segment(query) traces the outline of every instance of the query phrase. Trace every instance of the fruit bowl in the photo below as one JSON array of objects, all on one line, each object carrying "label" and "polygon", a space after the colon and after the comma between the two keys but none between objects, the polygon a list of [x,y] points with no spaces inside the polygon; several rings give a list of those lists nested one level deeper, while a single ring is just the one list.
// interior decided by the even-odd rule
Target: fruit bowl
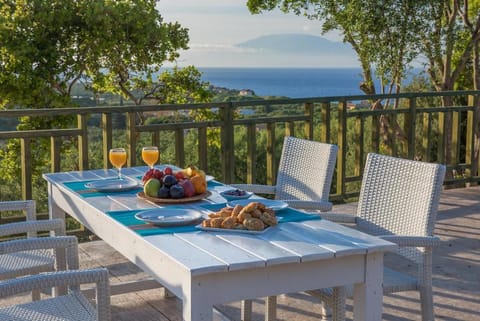
[{"label": "fruit bowl", "polygon": [[220,192],[219,194],[228,201],[238,200],[243,199],[247,199],[253,195],[253,193],[251,192],[241,190],[237,189],[230,189],[232,190],[228,190]]}]

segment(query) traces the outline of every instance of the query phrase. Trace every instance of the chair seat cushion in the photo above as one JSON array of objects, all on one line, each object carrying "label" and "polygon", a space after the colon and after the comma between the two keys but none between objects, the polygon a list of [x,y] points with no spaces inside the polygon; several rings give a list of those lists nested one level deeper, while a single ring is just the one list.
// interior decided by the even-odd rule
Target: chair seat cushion
[{"label": "chair seat cushion", "polygon": [[30,251],[25,251],[1,255],[0,256],[0,279],[7,279],[25,275],[35,274],[43,272],[53,271],[55,266],[55,258],[52,250],[32,250]]},{"label": "chair seat cushion", "polygon": [[97,320],[96,311],[93,307],[80,292],[75,291],[68,294],[68,295],[37,301],[30,302],[0,309],[0,320],[7,321],[24,321],[28,320],[57,321],[93,321]]}]

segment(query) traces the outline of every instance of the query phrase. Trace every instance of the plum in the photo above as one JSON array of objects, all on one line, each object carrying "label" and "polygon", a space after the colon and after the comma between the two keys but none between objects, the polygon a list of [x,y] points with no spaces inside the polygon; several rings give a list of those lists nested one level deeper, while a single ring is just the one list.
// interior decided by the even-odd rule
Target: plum
[{"label": "plum", "polygon": [[177,179],[172,175],[165,175],[163,178],[163,184],[167,187],[171,187],[173,185],[177,184]]},{"label": "plum", "polygon": [[175,199],[183,198],[185,196],[184,192],[184,188],[179,184],[175,184],[170,187],[170,196]]},{"label": "plum", "polygon": [[158,192],[158,197],[161,198],[169,198],[170,196],[170,188],[169,188],[164,185],[164,186],[161,187]]}]

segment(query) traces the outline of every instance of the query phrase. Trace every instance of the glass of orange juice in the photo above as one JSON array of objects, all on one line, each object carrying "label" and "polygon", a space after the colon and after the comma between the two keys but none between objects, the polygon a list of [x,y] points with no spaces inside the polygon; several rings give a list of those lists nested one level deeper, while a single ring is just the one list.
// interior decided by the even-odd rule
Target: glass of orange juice
[{"label": "glass of orange juice", "polygon": [[126,162],[127,158],[127,154],[125,149],[123,148],[114,148],[109,150],[109,159],[112,165],[118,169],[118,179],[122,179],[121,173],[121,169],[122,167]]},{"label": "glass of orange juice", "polygon": [[142,158],[145,163],[151,168],[153,168],[154,164],[158,161],[159,157],[159,151],[157,147],[155,146],[150,146],[148,147],[143,147],[142,150]]}]

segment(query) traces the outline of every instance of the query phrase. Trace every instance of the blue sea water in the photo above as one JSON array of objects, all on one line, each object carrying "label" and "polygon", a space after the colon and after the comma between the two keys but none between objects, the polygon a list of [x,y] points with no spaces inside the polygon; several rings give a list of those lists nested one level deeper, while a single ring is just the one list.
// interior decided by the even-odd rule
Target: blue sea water
[{"label": "blue sea water", "polygon": [[202,68],[198,68],[202,73],[202,80],[210,82],[214,86],[240,90],[243,89],[251,89],[259,96],[284,96],[292,98],[301,98],[327,96],[360,95],[364,93],[358,88],[361,81],[361,69],[357,68]]}]

